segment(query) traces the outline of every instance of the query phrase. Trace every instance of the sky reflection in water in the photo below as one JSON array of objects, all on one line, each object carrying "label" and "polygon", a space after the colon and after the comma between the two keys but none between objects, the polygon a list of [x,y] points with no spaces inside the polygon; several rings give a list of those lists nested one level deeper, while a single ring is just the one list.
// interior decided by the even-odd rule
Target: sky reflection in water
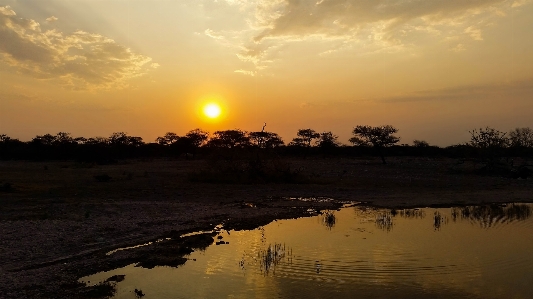
[{"label": "sky reflection in water", "polygon": [[81,281],[99,282],[115,274],[126,274],[125,280],[119,283],[116,298],[134,298],[134,288],[142,289],[148,298],[382,298],[528,298],[533,292],[533,231],[532,204],[509,204],[433,209],[435,208],[391,210],[357,206],[327,213],[314,217],[277,221],[253,231],[221,232],[222,239],[230,244],[213,245],[202,252],[194,252],[186,264],[177,268],[159,267],[150,270],[132,265],[85,278]]}]

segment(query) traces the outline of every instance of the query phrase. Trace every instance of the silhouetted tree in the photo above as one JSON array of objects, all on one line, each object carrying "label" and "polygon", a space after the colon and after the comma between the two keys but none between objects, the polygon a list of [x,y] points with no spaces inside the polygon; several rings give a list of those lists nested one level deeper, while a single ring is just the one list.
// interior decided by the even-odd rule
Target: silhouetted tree
[{"label": "silhouetted tree", "polygon": [[414,140],[413,142],[413,146],[419,148],[425,148],[430,146],[429,143],[423,140]]},{"label": "silhouetted tree", "polygon": [[383,126],[374,127],[370,126],[356,126],[352,132],[355,136],[349,139],[351,143],[357,146],[370,146],[374,148],[381,157],[383,164],[387,164],[386,163],[383,150],[385,147],[389,147],[399,142],[400,138],[393,135],[393,134],[398,132],[398,129],[390,125]]},{"label": "silhouetted tree", "polygon": [[[174,153],[181,153],[192,154],[193,157],[196,156],[198,150],[201,146],[205,145],[209,137],[209,133],[198,128],[188,132],[184,137],[178,137],[171,145],[171,149],[172,147]],[[188,157],[188,155],[185,156]]]},{"label": "silhouetted tree", "polygon": [[326,132],[320,133],[320,135],[318,139],[315,143],[317,147],[321,150],[324,155],[329,155],[335,148],[339,147],[340,143],[338,141],[338,136],[333,134],[330,130]]},{"label": "silhouetted tree", "polygon": [[110,145],[115,146],[139,146],[143,144],[142,138],[140,137],[129,136],[124,132],[115,132],[109,137],[109,141]]},{"label": "silhouetted tree", "polygon": [[10,137],[5,134],[0,134],[0,143],[6,143],[12,141],[10,140],[14,140],[10,138],[12,137]]},{"label": "silhouetted tree", "polygon": [[189,139],[191,145],[192,145],[196,148],[198,148],[205,144],[209,137],[209,133],[198,128],[188,132],[185,136],[185,137]]},{"label": "silhouetted tree", "polygon": [[20,157],[24,158],[23,153],[24,155],[24,149],[27,144],[22,142],[18,139],[14,139],[4,134],[0,134],[0,159],[7,159],[20,158]]},{"label": "silhouetted tree", "polygon": [[207,145],[210,147],[231,148],[229,149],[238,148],[242,148],[250,145],[249,139],[245,132],[238,129],[234,129],[236,130],[232,130],[218,131],[214,132],[213,137],[208,141]]},{"label": "silhouetted tree", "polygon": [[338,137],[339,136],[335,135],[330,131],[321,133],[320,134],[316,143],[317,146],[323,148],[333,148],[339,146],[339,142],[337,141]]},{"label": "silhouetted tree", "polygon": [[45,145],[52,145],[56,139],[56,137],[50,134],[46,134],[44,135],[39,135],[34,138],[33,138],[31,142],[34,144]]},{"label": "silhouetted tree", "polygon": [[70,133],[62,132],[58,132],[54,138],[53,143],[55,145],[66,145],[77,144],[77,143],[71,135]]},{"label": "silhouetted tree", "polygon": [[77,144],[82,145],[87,143],[88,139],[87,139],[83,137],[76,137],[75,139],[74,137],[74,142]]},{"label": "silhouetted tree", "polygon": [[276,133],[270,132],[260,131],[258,132],[250,132],[248,135],[251,145],[261,148],[274,148],[283,145],[284,143],[281,137]]},{"label": "silhouetted tree", "polygon": [[85,144],[94,145],[108,145],[110,142],[108,138],[104,137],[91,137],[86,140]]},{"label": "silhouetted tree", "polygon": [[469,145],[477,149],[482,159],[487,161],[487,167],[492,168],[502,155],[504,148],[508,147],[509,143],[509,138],[507,138],[506,133],[493,128],[487,127],[485,129],[481,128],[478,130],[475,129],[471,131],[470,130],[471,138]]},{"label": "silhouetted tree", "polygon": [[483,149],[496,148],[502,148],[507,147],[509,143],[509,139],[506,137],[506,133],[493,128],[487,127],[485,129],[481,128],[478,130],[475,129],[469,132],[471,135],[470,145],[474,147]]},{"label": "silhouetted tree", "polygon": [[297,137],[292,140],[291,144],[293,145],[297,145],[301,146],[310,147],[313,140],[320,138],[320,134],[313,130],[309,128],[307,129],[299,129],[297,133]]},{"label": "silhouetted tree", "polygon": [[180,136],[179,136],[175,133],[171,132],[167,132],[163,137],[158,137],[156,138],[156,142],[161,145],[167,145],[165,146],[171,145],[178,141],[179,138],[180,140]]},{"label": "silhouetted tree", "polygon": [[512,131],[509,134],[510,145],[514,147],[518,147],[533,148],[533,131],[532,129],[528,127],[523,127],[525,128],[516,128]]}]

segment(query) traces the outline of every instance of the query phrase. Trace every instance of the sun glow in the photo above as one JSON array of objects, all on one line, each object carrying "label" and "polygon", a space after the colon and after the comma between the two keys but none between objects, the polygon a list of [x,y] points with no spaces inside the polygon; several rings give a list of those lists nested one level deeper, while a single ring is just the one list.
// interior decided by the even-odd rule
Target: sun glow
[{"label": "sun glow", "polygon": [[206,104],[203,108],[203,112],[205,116],[209,118],[214,119],[220,116],[221,112],[221,109],[219,105],[215,103],[208,103],[210,104]]}]

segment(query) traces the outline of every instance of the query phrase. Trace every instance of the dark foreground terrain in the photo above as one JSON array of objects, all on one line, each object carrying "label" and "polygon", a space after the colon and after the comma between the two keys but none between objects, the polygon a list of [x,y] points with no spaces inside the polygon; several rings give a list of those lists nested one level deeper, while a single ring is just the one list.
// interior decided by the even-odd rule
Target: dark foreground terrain
[{"label": "dark foreground terrain", "polygon": [[[298,159],[275,161],[282,164],[285,173],[274,181],[254,179],[231,180],[232,175],[240,175],[238,167],[229,172],[216,170],[218,166],[207,160],[153,160],[147,161],[129,160],[107,165],[86,164],[73,162],[34,162],[6,161],[0,162],[0,298],[101,298],[112,291],[110,284],[89,288],[77,282],[80,277],[100,271],[136,263],[144,267],[163,265],[176,266],[186,262],[186,255],[196,248],[204,248],[212,242],[212,238],[180,238],[181,234],[202,230],[210,230],[221,223],[225,229],[252,229],[276,219],[301,217],[309,214],[308,209],[324,210],[337,208],[348,200],[375,206],[396,207],[444,206],[504,202],[533,202],[533,179],[515,179],[495,173],[482,173],[482,164],[445,158],[389,158],[389,164],[383,166],[379,160],[370,158]],[[170,239],[147,246],[106,255],[109,250],[146,243],[164,238]],[[319,198],[307,202],[298,198]]]}]

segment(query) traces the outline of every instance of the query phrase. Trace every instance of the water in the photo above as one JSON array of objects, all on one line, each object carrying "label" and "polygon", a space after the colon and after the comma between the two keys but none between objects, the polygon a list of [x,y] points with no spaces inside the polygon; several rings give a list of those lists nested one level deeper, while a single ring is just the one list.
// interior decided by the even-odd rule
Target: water
[{"label": "water", "polygon": [[82,278],[93,283],[103,281],[113,275],[126,274],[125,279],[117,284],[116,298],[135,298],[134,289],[140,289],[146,294],[143,298],[400,298],[531,298],[533,291],[533,231],[532,204],[511,204],[504,206],[486,206],[455,208],[431,208],[400,210],[378,209],[356,206],[307,218],[276,221],[253,231],[220,231],[221,240],[230,244],[212,245],[205,250],[192,253],[188,262],[179,268],[159,267],[150,270],[132,265]]}]

